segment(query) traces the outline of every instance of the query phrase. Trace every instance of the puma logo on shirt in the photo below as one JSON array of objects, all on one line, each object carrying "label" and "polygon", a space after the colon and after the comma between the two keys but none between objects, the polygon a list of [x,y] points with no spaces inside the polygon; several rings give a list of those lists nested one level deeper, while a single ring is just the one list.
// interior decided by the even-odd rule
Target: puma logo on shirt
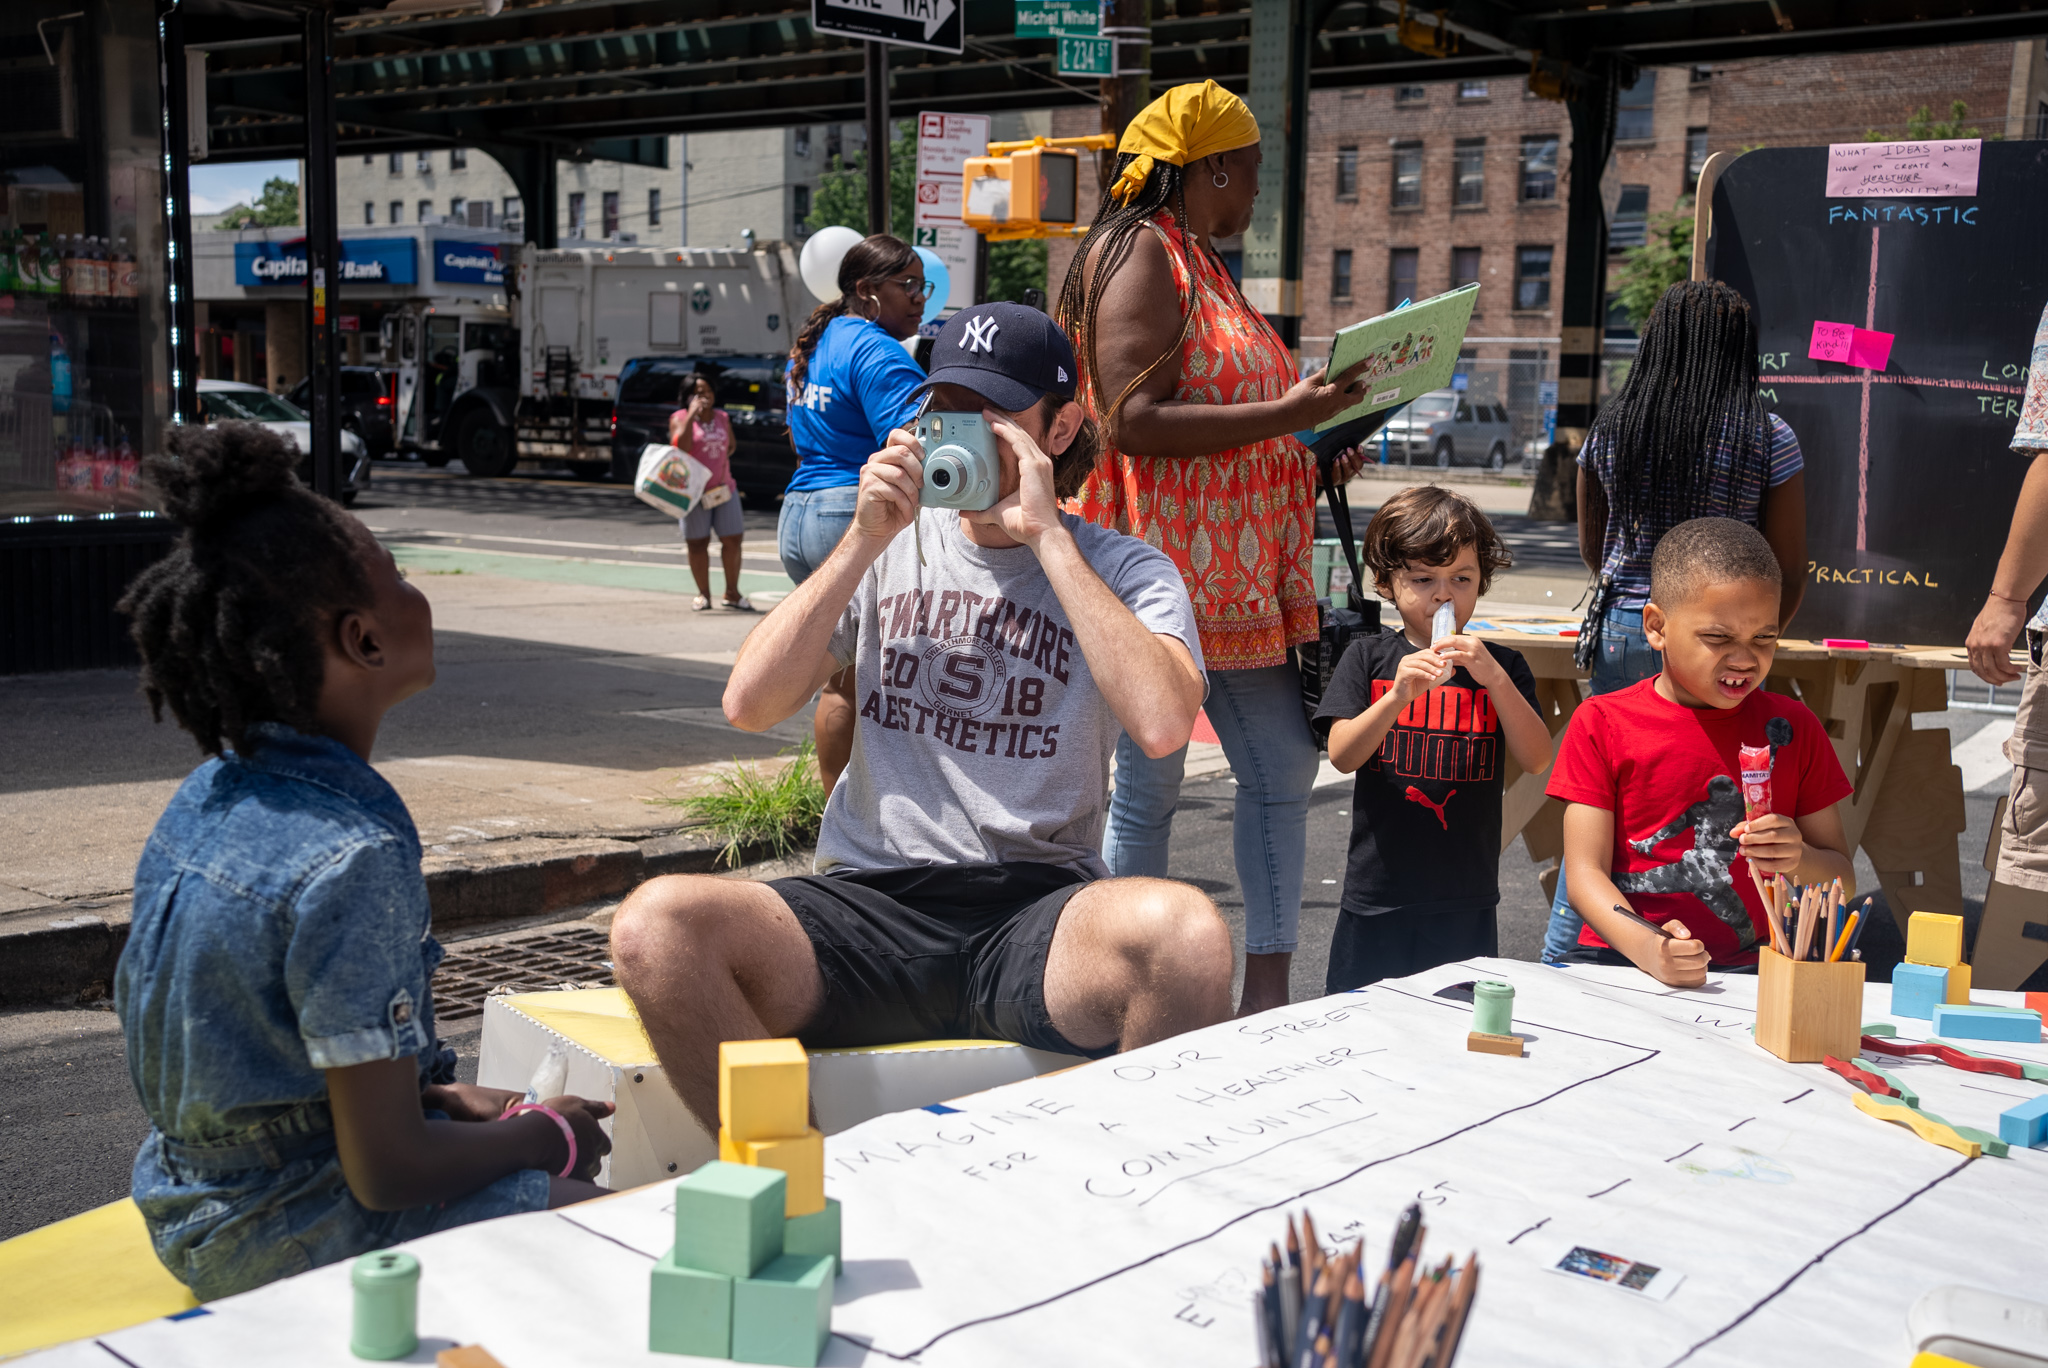
[{"label": "puma logo on shirt", "polygon": [[1442,802],[1434,802],[1417,787],[1409,785],[1404,795],[1407,801],[1417,803],[1429,809],[1437,818],[1443,830],[1449,831],[1445,810],[1450,799],[1455,796],[1457,789],[1452,789],[1446,794]]}]

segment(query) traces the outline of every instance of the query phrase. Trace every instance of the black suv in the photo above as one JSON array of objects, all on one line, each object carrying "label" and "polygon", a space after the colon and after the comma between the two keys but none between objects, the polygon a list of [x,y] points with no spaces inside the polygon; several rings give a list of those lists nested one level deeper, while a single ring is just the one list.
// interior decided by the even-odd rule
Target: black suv
[{"label": "black suv", "polygon": [[641,451],[648,443],[666,444],[671,413],[686,406],[680,395],[690,374],[701,371],[711,377],[719,405],[730,417],[736,444],[730,467],[745,500],[757,507],[773,508],[799,462],[788,432],[784,380],[787,357],[779,356],[649,357],[631,359],[621,372],[612,428],[613,479],[630,483],[635,476]]},{"label": "black suv", "polygon": [[[394,400],[391,383],[395,373],[368,366],[344,366],[340,368],[339,389],[342,427],[355,432],[364,442],[372,459],[384,457],[394,452]],[[289,403],[310,413],[310,379],[304,379],[286,396]]]}]

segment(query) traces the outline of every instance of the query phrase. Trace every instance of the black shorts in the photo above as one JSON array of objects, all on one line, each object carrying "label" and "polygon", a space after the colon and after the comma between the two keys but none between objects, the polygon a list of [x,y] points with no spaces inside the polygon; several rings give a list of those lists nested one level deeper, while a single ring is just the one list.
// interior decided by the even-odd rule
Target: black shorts
[{"label": "black shorts", "polygon": [[820,1010],[797,1035],[810,1048],[842,1048],[946,1038],[1000,1039],[1043,1050],[1095,1058],[1115,1053],[1115,1045],[1087,1051],[1066,1040],[1052,1025],[1045,1002],[1044,979],[1048,949],[1064,905],[1087,881],[1076,871],[1035,863],[976,864],[840,872],[778,879],[769,884],[786,902],[811,941],[825,989]]},{"label": "black shorts", "polygon": [[1333,995],[1385,979],[1402,977],[1468,958],[1497,956],[1498,944],[1495,905],[1463,911],[1419,912],[1403,908],[1368,916],[1340,911],[1329,956],[1325,991]]}]

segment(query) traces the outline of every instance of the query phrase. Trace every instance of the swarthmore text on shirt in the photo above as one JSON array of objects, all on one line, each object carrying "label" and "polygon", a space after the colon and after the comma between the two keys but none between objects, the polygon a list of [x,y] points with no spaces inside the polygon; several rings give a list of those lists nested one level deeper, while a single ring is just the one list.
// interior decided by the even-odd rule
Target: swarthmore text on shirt
[{"label": "swarthmore text on shirt", "polygon": [[1043,606],[1026,606],[1000,596],[991,598],[966,589],[908,591],[881,602],[881,616],[888,624],[885,642],[916,638],[932,643],[921,647],[884,646],[879,686],[865,693],[859,715],[893,729],[932,736],[962,752],[1023,759],[1049,758],[1057,753],[1058,724],[1029,721],[1045,715],[1048,688],[1063,688],[1069,681],[1075,636]]}]

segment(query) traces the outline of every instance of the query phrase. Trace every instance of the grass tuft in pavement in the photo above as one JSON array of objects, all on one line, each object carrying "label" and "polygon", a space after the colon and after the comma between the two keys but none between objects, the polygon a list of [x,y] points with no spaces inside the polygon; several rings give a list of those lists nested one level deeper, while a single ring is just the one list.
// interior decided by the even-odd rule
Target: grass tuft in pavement
[{"label": "grass tuft in pavement", "polygon": [[827,798],[818,773],[812,740],[806,737],[796,749],[779,753],[790,759],[773,773],[764,773],[760,764],[736,762],[732,771],[718,776],[714,792],[685,798],[658,800],[678,807],[726,840],[720,858],[729,869],[739,867],[743,850],[771,849],[775,858],[785,858],[815,842]]}]

